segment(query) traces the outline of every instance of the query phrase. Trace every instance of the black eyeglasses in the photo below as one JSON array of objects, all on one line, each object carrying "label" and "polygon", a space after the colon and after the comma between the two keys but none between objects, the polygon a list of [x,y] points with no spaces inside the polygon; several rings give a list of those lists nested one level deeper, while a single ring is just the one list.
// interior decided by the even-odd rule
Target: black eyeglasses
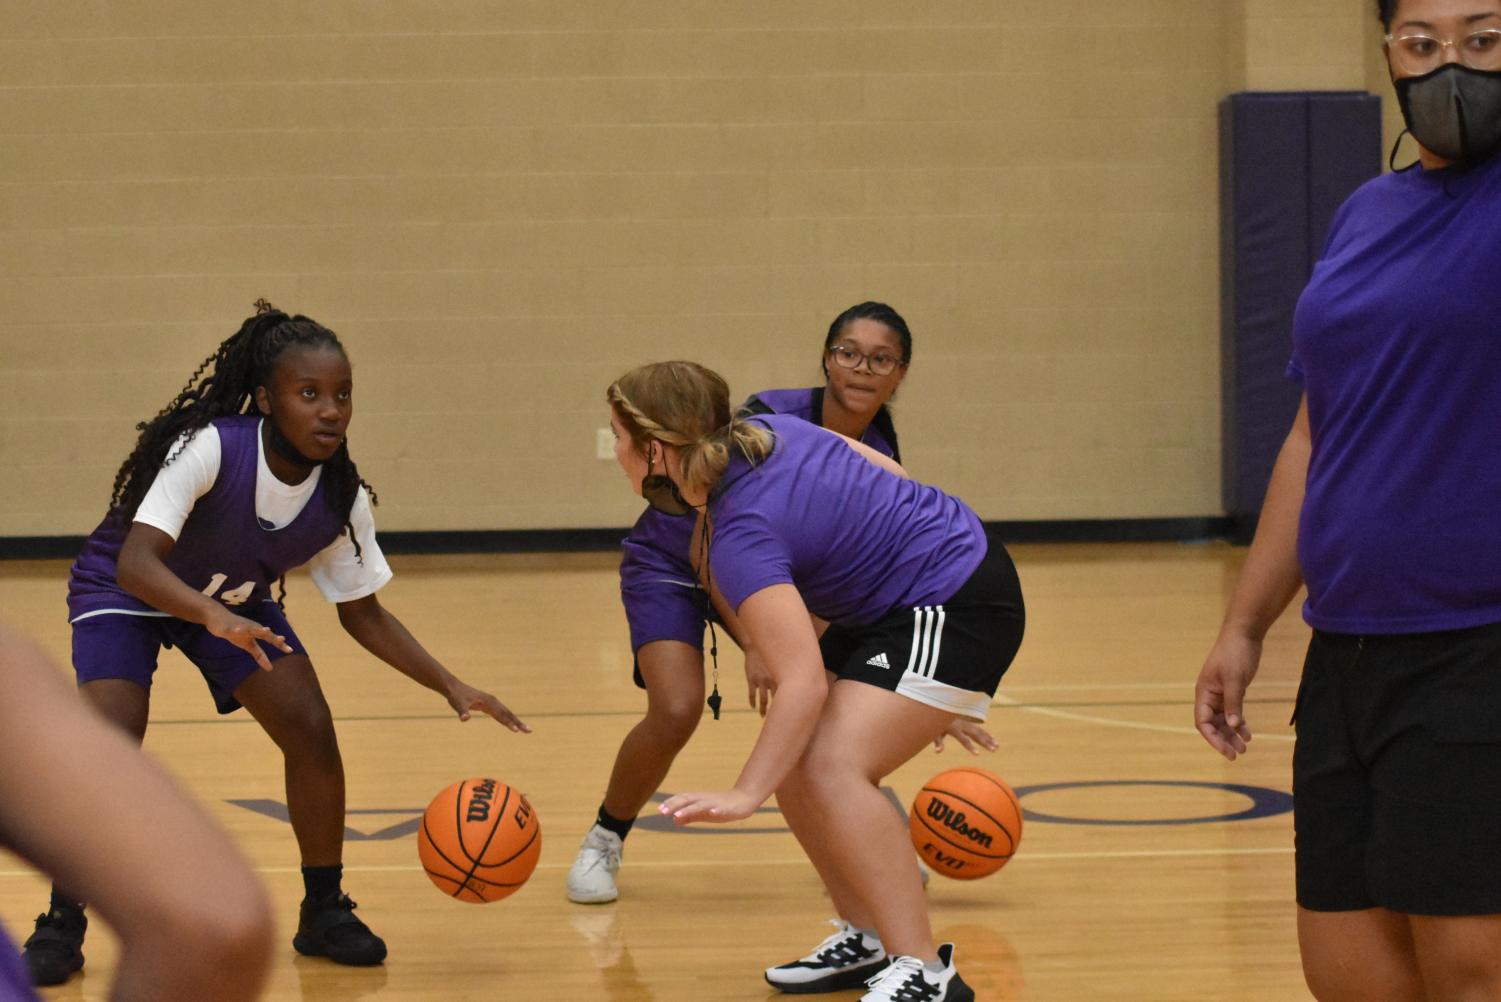
[{"label": "black eyeglasses", "polygon": [[898,367],[906,364],[899,356],[883,351],[868,355],[852,347],[845,345],[834,345],[827,349],[827,353],[839,367],[854,370],[864,363],[873,374],[882,376],[891,374]]}]

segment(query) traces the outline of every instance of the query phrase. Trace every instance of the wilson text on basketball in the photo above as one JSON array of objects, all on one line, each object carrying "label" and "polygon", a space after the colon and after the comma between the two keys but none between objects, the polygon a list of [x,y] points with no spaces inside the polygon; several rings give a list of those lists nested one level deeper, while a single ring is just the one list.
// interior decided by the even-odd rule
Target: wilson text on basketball
[{"label": "wilson text on basketball", "polygon": [[988,848],[992,846],[993,840],[989,834],[969,826],[965,822],[966,816],[964,812],[956,812],[946,804],[936,798],[928,802],[927,809],[928,815],[955,833]]},{"label": "wilson text on basketball", "polygon": [[484,821],[488,819],[492,805],[496,784],[493,779],[485,779],[473,788],[467,807],[466,822]]}]

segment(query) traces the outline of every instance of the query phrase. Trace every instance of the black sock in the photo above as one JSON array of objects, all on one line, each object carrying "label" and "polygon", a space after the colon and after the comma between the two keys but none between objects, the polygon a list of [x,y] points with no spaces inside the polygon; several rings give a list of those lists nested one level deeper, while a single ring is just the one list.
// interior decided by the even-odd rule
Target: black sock
[{"label": "black sock", "polygon": [[602,804],[598,811],[596,822],[600,826],[613,833],[623,840],[628,836],[634,823],[634,818],[625,821],[619,820],[609,815]]},{"label": "black sock", "polygon": [[330,866],[301,866],[306,896],[311,899],[321,899],[338,894],[341,889],[342,863]]},{"label": "black sock", "polygon": [[84,909],[84,903],[71,896],[60,891],[54,886],[51,892],[51,897],[49,905],[49,912],[61,908],[73,910],[80,910]]}]

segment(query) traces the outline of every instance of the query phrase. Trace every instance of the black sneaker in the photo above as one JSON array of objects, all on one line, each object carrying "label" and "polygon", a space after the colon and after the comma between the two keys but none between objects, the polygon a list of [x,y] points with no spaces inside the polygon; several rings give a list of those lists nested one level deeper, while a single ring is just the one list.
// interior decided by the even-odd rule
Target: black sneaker
[{"label": "black sneaker", "polygon": [[302,955],[327,957],[336,963],[354,966],[369,966],[381,963],[387,955],[386,943],[352,914],[357,905],[345,894],[339,893],[319,899],[304,899],[301,905],[298,931],[293,940],[293,947]]},{"label": "black sneaker", "polygon": [[861,987],[874,974],[887,966],[887,957],[879,940],[865,935],[843,920],[831,920],[838,930],[816,946],[810,954],[796,961],[767,969],[764,974],[767,981],[784,993],[821,993]]},{"label": "black sneaker", "polygon": [[63,983],[84,965],[84,957],[81,951],[87,925],[87,918],[81,908],[55,904],[49,912],[37,917],[33,934],[24,943],[23,956],[33,984],[40,986],[49,986]]},{"label": "black sneaker", "polygon": [[944,970],[936,974],[928,972],[922,960],[911,956],[900,956],[893,958],[888,968],[867,982],[869,989],[859,1002],[974,1002],[975,994],[957,974],[953,961],[954,944],[946,943],[937,948],[939,960],[945,965]]}]

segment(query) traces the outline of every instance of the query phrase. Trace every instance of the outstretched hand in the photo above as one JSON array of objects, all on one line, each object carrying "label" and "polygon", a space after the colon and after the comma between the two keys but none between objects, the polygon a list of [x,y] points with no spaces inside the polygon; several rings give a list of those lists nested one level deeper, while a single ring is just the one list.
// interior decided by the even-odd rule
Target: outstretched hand
[{"label": "outstretched hand", "polygon": [[956,717],[950,724],[946,732],[935,738],[933,744],[935,752],[942,753],[946,738],[951,736],[967,751],[972,755],[977,755],[981,748],[993,753],[999,745],[994,737],[979,723],[964,717]]},{"label": "outstretched hand", "polygon": [[513,732],[531,733],[531,729],[495,696],[455,679],[446,694],[448,701],[459,717],[460,721],[468,721],[474,710],[478,710],[490,716]]},{"label": "outstretched hand", "polygon": [[222,613],[214,615],[204,625],[208,632],[235,645],[250,654],[262,670],[272,671],[272,664],[259,644],[264,643],[286,654],[294,653],[293,649],[288,645],[284,636],[276,634],[267,626],[222,609]]},{"label": "outstretched hand", "polygon": [[1198,677],[1195,688],[1194,717],[1196,728],[1207,743],[1230,761],[1247,751],[1252,734],[1243,712],[1244,696],[1259,667],[1262,643],[1234,634],[1222,634],[1212,649]]},{"label": "outstretched hand", "polygon": [[696,821],[722,823],[740,820],[751,816],[760,805],[749,796],[736,788],[727,791],[677,794],[665,801],[659,808],[660,814],[672,817],[675,824],[682,826]]}]

